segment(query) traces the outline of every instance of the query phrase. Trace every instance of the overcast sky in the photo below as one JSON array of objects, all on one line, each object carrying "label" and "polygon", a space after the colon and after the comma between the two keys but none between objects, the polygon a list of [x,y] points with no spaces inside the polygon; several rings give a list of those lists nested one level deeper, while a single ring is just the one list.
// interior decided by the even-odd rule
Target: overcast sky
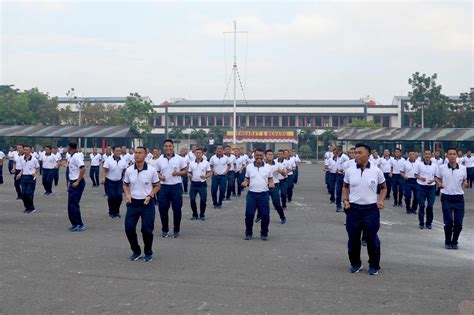
[{"label": "overcast sky", "polygon": [[[1,46],[0,84],[12,84],[21,89],[36,87],[55,96],[64,96],[68,88],[75,87],[78,96],[126,96],[130,91],[151,97],[156,104],[170,98],[207,99],[222,99],[226,89],[226,78],[231,74],[233,41],[230,35],[223,36],[223,32],[232,31],[235,18],[239,30],[248,31],[248,35],[240,34],[238,38],[238,64],[247,99],[356,99],[368,95],[383,103],[391,103],[393,96],[409,92],[408,77],[416,71],[431,74],[436,72],[445,94],[457,95],[473,86],[473,4],[469,1],[423,2],[419,1],[337,2],[299,2],[289,1],[195,2],[82,1],[68,2],[37,1],[31,2],[1,1]],[[228,98],[233,97],[231,84]]]}]

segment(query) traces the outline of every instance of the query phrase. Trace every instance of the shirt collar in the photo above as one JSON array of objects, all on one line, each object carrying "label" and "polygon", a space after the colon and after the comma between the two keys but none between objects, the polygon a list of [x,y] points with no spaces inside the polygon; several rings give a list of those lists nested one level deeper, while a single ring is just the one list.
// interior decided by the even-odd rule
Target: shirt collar
[{"label": "shirt collar", "polygon": [[260,168],[258,167],[262,167],[266,164],[264,163],[263,162],[261,166],[257,166],[257,164],[255,160],[253,163],[255,167]]},{"label": "shirt collar", "polygon": [[143,171],[148,169],[147,164],[148,163],[144,162],[144,165],[142,169],[140,170],[138,169],[136,164],[134,165],[134,169],[138,171],[138,172]]},{"label": "shirt collar", "polygon": [[459,169],[459,165],[457,162],[456,165],[454,168],[451,166],[452,165],[448,163],[448,168],[450,169],[454,169],[452,170],[457,169]]},{"label": "shirt collar", "polygon": [[163,156],[167,159],[169,160],[175,157],[175,153],[173,153],[169,159],[168,157],[165,153]]},{"label": "shirt collar", "polygon": [[[367,164],[365,168],[366,169],[370,168],[371,165],[370,162],[371,161],[367,162]],[[356,162],[356,167],[359,169],[361,169],[361,165],[357,163]]]},{"label": "shirt collar", "polygon": [[428,164],[424,159],[423,163],[424,161],[424,165],[431,165],[432,163],[430,160]]}]

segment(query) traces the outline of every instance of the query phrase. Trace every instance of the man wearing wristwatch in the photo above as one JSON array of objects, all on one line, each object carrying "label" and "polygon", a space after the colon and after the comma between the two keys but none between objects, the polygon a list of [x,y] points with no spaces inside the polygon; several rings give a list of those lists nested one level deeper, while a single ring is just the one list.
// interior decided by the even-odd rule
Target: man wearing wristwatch
[{"label": "man wearing wristwatch", "polygon": [[147,152],[145,148],[140,146],[135,149],[134,158],[135,156],[135,164],[126,168],[124,179],[124,190],[127,206],[127,211],[125,221],[125,231],[133,253],[129,258],[132,262],[138,260],[141,256],[141,249],[138,243],[136,230],[136,226],[140,217],[142,222],[142,226],[141,230],[144,244],[144,261],[149,263],[153,258],[153,253],[152,249],[154,224],[155,218],[155,210],[153,198],[160,188],[160,182],[156,169],[145,162]]}]

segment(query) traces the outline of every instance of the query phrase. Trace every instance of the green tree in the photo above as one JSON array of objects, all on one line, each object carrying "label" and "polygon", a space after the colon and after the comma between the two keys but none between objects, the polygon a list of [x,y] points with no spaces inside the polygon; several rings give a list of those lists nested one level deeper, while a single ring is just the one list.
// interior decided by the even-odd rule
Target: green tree
[{"label": "green tree", "polygon": [[33,119],[33,113],[29,109],[29,100],[28,96],[22,93],[13,93],[9,92],[4,94],[0,94],[0,124],[5,125],[23,125],[30,124]]},{"label": "green tree", "polygon": [[145,100],[137,93],[132,93],[127,97],[125,105],[119,108],[117,114],[116,123],[126,125],[131,127],[143,134],[150,133],[152,129],[152,127],[149,122],[153,119],[154,115],[154,111],[153,107],[151,103]]},{"label": "green tree", "polygon": [[178,143],[182,142],[180,140],[185,138],[185,136],[183,132],[184,128],[177,126],[173,126],[169,133],[170,134],[168,134],[171,139],[177,143]]},{"label": "green tree", "polygon": [[196,139],[197,144],[199,147],[203,147],[204,143],[205,145],[208,139],[208,135],[206,131],[202,129],[198,129],[194,128],[193,129],[191,133],[191,138]]},{"label": "green tree", "polygon": [[208,133],[209,137],[214,139],[216,144],[221,144],[223,143],[224,131],[222,128],[215,126],[210,128]]},{"label": "green tree", "polygon": [[305,127],[301,129],[298,135],[299,139],[301,142],[306,143],[310,143],[314,137],[314,129],[311,127]]},{"label": "green tree", "polygon": [[469,93],[461,93],[458,102],[453,102],[450,106],[452,113],[450,121],[450,126],[460,128],[474,128],[474,92]]},{"label": "green tree", "polygon": [[354,119],[349,125],[349,127],[354,128],[380,128],[380,124],[377,124],[372,121],[359,119]]},{"label": "green tree", "polygon": [[430,76],[416,72],[412,76],[408,81],[412,88],[408,95],[410,98],[410,104],[407,104],[405,109],[413,111],[411,115],[418,127],[421,127],[421,113],[423,107],[424,117],[424,127],[429,128],[437,128],[446,126],[449,122],[450,113],[449,106],[449,98],[441,93],[442,86],[436,84],[437,76],[436,72]]},{"label": "green tree", "polygon": [[312,156],[313,152],[313,151],[310,145],[306,144],[304,144],[300,146],[298,150],[298,153],[302,155],[304,159],[307,159]]},{"label": "green tree", "polygon": [[117,109],[112,106],[106,106],[101,103],[91,103],[87,103],[81,104],[81,125],[114,125],[118,111]]},{"label": "green tree", "polygon": [[332,129],[327,129],[321,135],[321,137],[325,147],[326,147],[331,143],[337,140],[337,136],[336,132]]}]

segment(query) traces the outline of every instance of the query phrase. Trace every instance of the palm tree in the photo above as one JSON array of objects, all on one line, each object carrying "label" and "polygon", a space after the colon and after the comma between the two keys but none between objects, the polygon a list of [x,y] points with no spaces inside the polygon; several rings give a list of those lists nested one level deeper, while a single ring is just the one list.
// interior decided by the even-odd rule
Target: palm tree
[{"label": "palm tree", "polygon": [[208,136],[207,132],[205,131],[206,130],[193,128],[192,132],[191,133],[191,138],[196,139],[197,144],[200,148],[201,147],[207,142]]},{"label": "palm tree", "polygon": [[336,132],[332,129],[327,129],[321,136],[324,144],[326,148],[329,143],[334,142],[336,139],[337,141],[337,136]]},{"label": "palm tree", "polygon": [[209,131],[208,135],[214,139],[216,144],[221,144],[223,143],[224,131],[222,128],[216,126],[210,128]]},{"label": "palm tree", "polygon": [[308,126],[301,129],[299,133],[299,138],[303,141],[301,142],[307,143],[311,142],[311,139],[314,135],[314,129]]}]

